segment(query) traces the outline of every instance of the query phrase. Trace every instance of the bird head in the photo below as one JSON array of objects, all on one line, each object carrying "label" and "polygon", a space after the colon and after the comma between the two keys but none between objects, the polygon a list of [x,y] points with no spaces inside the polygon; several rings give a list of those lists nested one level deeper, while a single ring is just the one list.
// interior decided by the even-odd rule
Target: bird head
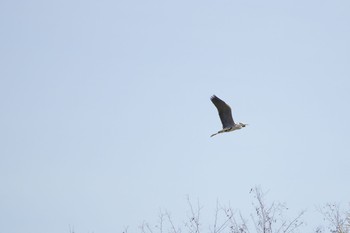
[{"label": "bird head", "polygon": [[249,124],[240,123],[238,124],[242,127],[245,127]]}]

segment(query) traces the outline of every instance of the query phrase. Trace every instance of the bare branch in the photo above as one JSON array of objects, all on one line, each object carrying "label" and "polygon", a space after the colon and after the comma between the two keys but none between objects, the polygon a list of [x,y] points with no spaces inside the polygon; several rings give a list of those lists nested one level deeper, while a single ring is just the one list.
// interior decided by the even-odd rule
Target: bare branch
[{"label": "bare branch", "polygon": [[216,202],[216,207],[214,221],[213,232],[215,233],[218,231],[216,230],[218,217],[219,207],[218,198]]},{"label": "bare branch", "polygon": [[328,203],[322,208],[318,208],[318,210],[323,216],[325,221],[329,224],[328,228],[331,232],[338,233],[349,233],[350,231],[349,218],[349,214],[340,210],[339,204],[332,204]]},{"label": "bare branch", "polygon": [[128,230],[129,226],[126,226],[123,231],[123,233],[128,233]]},{"label": "bare branch", "polygon": [[305,211],[306,210],[302,211],[301,211],[298,216],[291,221],[289,225],[285,228],[283,232],[285,233],[289,232],[293,232],[295,229],[303,224],[303,222],[298,222],[300,219],[303,214],[304,216]]},{"label": "bare branch", "polygon": [[189,197],[187,195],[187,201],[190,208],[190,211],[189,224],[186,224],[187,227],[190,232],[199,233],[200,229],[199,230],[200,224],[199,220],[200,218],[200,212],[202,208],[200,206],[199,201],[197,201],[197,206],[196,210],[194,209]]},{"label": "bare branch", "polygon": [[153,232],[151,228],[148,223],[144,222],[143,223],[140,227],[142,233],[148,233],[146,232],[150,233],[154,233]]},{"label": "bare branch", "polygon": [[174,233],[180,233],[181,231],[180,227],[178,230],[177,230],[173,222],[170,214],[168,213],[170,212],[166,212],[166,215],[170,224],[171,228],[171,231]]}]

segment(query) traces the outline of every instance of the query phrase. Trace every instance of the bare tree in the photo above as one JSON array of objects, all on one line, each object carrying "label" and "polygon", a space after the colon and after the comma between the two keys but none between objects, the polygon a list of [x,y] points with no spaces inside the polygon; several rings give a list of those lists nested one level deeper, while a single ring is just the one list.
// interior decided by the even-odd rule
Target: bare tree
[{"label": "bare tree", "polygon": [[334,233],[350,233],[350,212],[348,212],[342,211],[339,204],[331,203],[329,203],[322,207],[323,208],[318,208],[318,211],[322,214],[324,219],[323,219],[326,223],[326,229],[325,228],[324,226],[320,226],[316,229],[316,233],[322,233],[327,231],[325,229],[329,230],[329,232]]},{"label": "bare tree", "polygon": [[189,233],[199,233],[200,231],[200,212],[202,208],[200,205],[198,199],[197,202],[197,206],[195,207],[193,207],[193,205],[188,195],[187,197],[187,201],[190,211],[187,220],[184,225],[187,229]]},{"label": "bare tree", "polygon": [[302,216],[305,211],[301,211],[297,216],[290,220],[286,219],[284,214],[288,209],[285,205],[273,203],[269,205],[265,202],[264,197],[265,195],[260,188],[256,187],[249,192],[253,195],[254,202],[253,203],[254,212],[250,216],[251,223],[245,218],[243,216],[240,211],[235,210],[229,206],[222,206],[217,200],[213,224],[205,227],[200,218],[202,209],[198,201],[196,205],[192,203],[189,197],[187,197],[189,212],[185,221],[182,226],[175,227],[174,223],[169,212],[161,212],[159,216],[159,222],[153,228],[147,223],[143,223],[140,228],[142,233],[153,233],[157,232],[162,233],[166,232],[175,233],[181,233],[182,231],[190,233],[201,233],[203,232],[218,233],[294,233],[303,225]]},{"label": "bare tree", "polygon": [[[265,195],[260,188],[256,187],[249,192],[254,195],[254,200],[252,204],[255,211],[250,215],[250,217],[252,224],[238,211],[234,211],[231,207],[226,208],[224,207],[219,207],[218,202],[215,217],[214,225],[214,229],[213,233],[227,232],[234,233],[248,233],[252,232],[261,233],[291,233],[296,232],[299,227],[304,224],[301,218],[305,211],[301,211],[296,217],[291,220],[287,220],[283,214],[289,209],[286,206],[280,203],[273,203],[269,205],[265,202],[264,197]],[[221,224],[218,224],[218,214],[221,214]]]},{"label": "bare tree", "polygon": [[251,214],[252,219],[257,233],[292,233],[297,231],[299,227],[303,225],[304,223],[301,218],[305,211],[301,211],[297,216],[290,220],[285,218],[284,213],[289,210],[284,204],[280,203],[274,203],[274,202],[270,205],[266,204],[264,199],[265,195],[260,188],[256,187],[251,191],[254,195],[256,201],[253,205],[255,209],[255,214]]}]

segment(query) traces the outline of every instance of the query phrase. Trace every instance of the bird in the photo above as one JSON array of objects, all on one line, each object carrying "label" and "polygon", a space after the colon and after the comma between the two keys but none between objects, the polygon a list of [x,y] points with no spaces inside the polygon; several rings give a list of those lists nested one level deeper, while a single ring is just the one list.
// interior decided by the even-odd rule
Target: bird
[{"label": "bird", "polygon": [[210,99],[217,109],[219,114],[220,119],[222,123],[223,129],[211,135],[211,137],[221,133],[229,132],[243,128],[247,126],[249,124],[239,123],[235,123],[232,117],[231,107],[222,100],[215,95],[213,95]]}]

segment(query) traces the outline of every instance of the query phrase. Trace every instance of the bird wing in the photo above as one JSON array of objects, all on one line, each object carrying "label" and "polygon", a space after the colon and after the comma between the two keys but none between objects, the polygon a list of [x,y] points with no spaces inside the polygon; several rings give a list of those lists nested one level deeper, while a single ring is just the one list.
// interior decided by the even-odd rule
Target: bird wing
[{"label": "bird wing", "polygon": [[224,128],[231,127],[235,125],[234,121],[232,117],[232,114],[230,106],[224,102],[224,101],[217,97],[218,96],[213,95],[211,98],[212,103],[215,105],[218,111],[223,127]]}]

